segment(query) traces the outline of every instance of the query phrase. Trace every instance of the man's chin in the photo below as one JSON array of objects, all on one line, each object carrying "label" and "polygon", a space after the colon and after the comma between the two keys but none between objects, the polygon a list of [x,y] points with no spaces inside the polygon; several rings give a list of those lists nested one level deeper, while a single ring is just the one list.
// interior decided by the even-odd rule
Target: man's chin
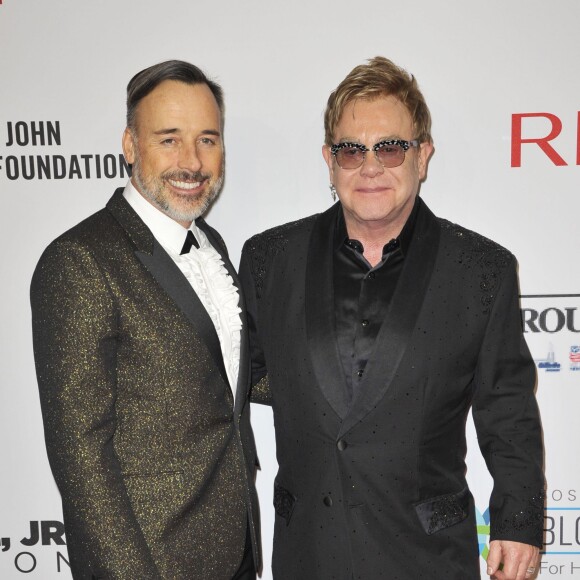
[{"label": "man's chin", "polygon": [[216,199],[217,195],[214,187],[204,191],[197,195],[180,195],[166,188],[156,190],[156,194],[152,193],[151,189],[142,187],[138,182],[137,190],[146,192],[141,194],[155,206],[169,217],[180,223],[190,223],[205,213]]},{"label": "man's chin", "polygon": [[207,198],[203,198],[198,200],[197,200],[195,204],[188,204],[187,207],[177,208],[173,207],[169,207],[163,210],[167,215],[176,221],[181,222],[191,222],[204,214],[210,207],[212,200]]},{"label": "man's chin", "polygon": [[189,223],[194,221],[204,213],[204,209],[200,208],[200,209],[194,211],[184,212],[178,212],[169,210],[165,210],[164,213],[174,220],[181,223],[187,222]]}]

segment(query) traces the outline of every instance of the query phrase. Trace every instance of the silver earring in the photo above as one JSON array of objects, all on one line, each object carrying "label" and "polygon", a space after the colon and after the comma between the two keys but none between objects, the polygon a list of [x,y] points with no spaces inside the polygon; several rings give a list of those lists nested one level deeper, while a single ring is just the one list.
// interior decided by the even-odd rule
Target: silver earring
[{"label": "silver earring", "polygon": [[329,186],[331,193],[331,194],[333,201],[336,201],[337,193],[335,186],[331,183]]}]

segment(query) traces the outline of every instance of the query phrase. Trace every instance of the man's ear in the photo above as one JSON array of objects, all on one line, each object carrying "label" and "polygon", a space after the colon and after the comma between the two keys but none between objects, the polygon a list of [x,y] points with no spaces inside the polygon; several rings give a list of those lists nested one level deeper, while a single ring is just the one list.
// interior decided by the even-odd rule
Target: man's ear
[{"label": "man's ear", "polygon": [[135,141],[134,136],[131,130],[127,127],[123,134],[122,141],[122,145],[123,151],[125,158],[129,164],[133,164],[135,159]]},{"label": "man's ear", "polygon": [[333,183],[334,161],[331,151],[330,147],[326,145],[322,145],[322,154],[329,169],[329,173],[330,183]]},{"label": "man's ear", "polygon": [[430,142],[424,142],[419,145],[418,159],[418,163],[419,177],[422,182],[425,179],[427,174],[427,169],[429,161],[434,151],[434,145]]}]

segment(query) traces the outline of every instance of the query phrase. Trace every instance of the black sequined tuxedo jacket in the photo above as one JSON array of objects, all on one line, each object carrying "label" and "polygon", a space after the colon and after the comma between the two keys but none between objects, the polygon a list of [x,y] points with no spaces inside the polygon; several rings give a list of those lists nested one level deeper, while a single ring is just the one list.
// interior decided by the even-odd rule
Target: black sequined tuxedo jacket
[{"label": "black sequined tuxedo jacket", "polygon": [[535,369],[521,332],[515,262],[511,254],[493,242],[435,216],[421,201],[413,236],[391,304],[361,382],[350,406],[335,334],[333,305],[332,244],[339,203],[325,213],[266,231],[245,242],[240,273],[247,301],[255,388],[255,400],[273,405],[279,468],[274,487],[275,523],[273,570],[275,580],[315,579],[424,579],[468,580],[479,578],[479,557],[473,499],[465,480],[465,420],[471,405],[480,445],[495,484],[490,502],[492,539],[508,539],[541,545],[543,480],[541,431],[534,393]]},{"label": "black sequined tuxedo jacket", "polygon": [[[74,579],[142,580],[149,579],[230,579],[242,560],[248,520],[258,563],[258,519],[254,481],[256,454],[249,419],[249,363],[245,312],[235,410],[215,327],[188,281],[127,202],[118,189],[105,208],[55,240],[44,253],[33,276],[31,292],[35,357],[49,461],[62,497],[67,543]],[[220,254],[233,280],[238,281],[220,236],[201,219],[196,222]]]}]

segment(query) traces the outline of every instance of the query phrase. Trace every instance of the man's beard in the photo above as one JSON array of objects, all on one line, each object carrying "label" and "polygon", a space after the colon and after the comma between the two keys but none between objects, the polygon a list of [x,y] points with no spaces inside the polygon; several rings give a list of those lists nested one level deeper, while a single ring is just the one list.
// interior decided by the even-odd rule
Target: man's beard
[{"label": "man's beard", "polygon": [[[154,205],[171,218],[178,222],[192,222],[205,213],[211,204],[219,194],[222,186],[224,177],[223,164],[220,170],[220,174],[213,184],[209,183],[213,175],[200,172],[192,172],[184,170],[168,171],[157,177],[153,176],[148,178],[142,174],[139,154],[136,155],[132,167],[132,176],[140,192],[145,197]],[[208,182],[204,191],[199,196],[195,197],[166,192],[167,180],[191,182]],[[178,205],[173,202],[177,199],[183,202]]]}]

